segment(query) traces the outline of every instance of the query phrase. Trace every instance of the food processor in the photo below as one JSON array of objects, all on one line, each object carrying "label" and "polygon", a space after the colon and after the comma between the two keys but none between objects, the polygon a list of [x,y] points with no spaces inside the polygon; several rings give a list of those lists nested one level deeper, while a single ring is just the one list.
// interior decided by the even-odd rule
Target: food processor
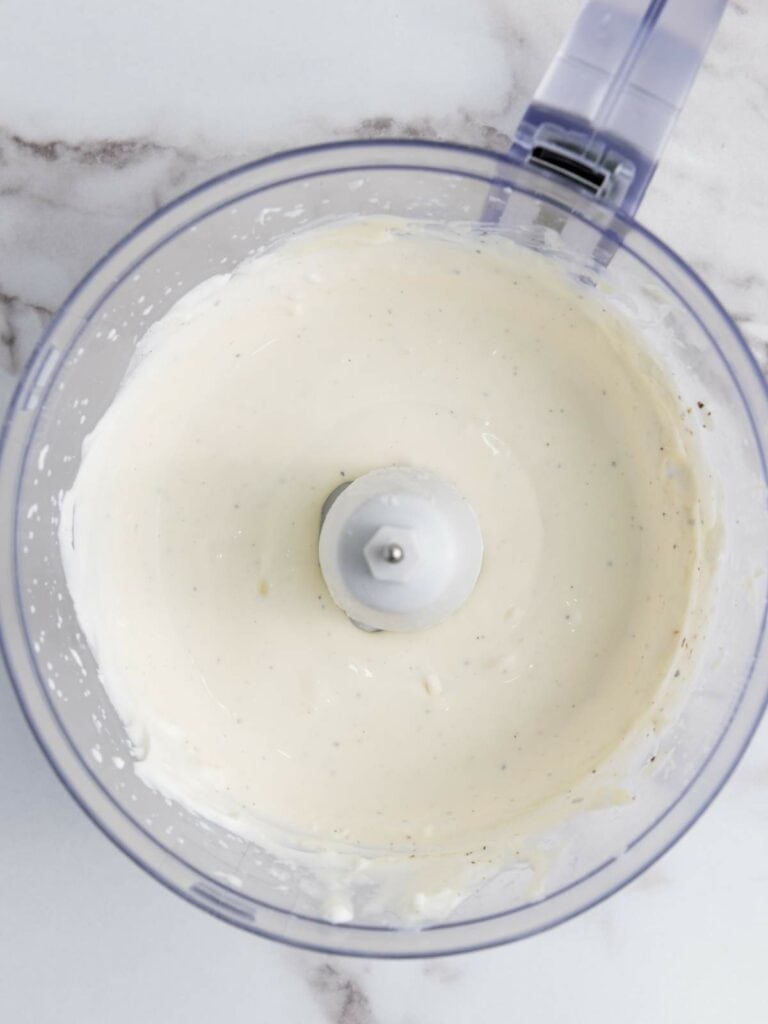
[{"label": "food processor", "polygon": [[[0,616],[3,655],[27,718],[55,771],[86,812],[123,851],[158,880],[196,905],[241,928],[305,948],[362,956],[417,957],[479,949],[525,937],[564,921],[610,895],[655,861],[692,824],[727,780],[756,727],[768,697],[764,637],[768,590],[767,396],[765,382],[740,332],[703,282],[662,243],[632,220],[724,5],[723,0],[612,0],[588,3],[528,107],[509,155],[449,144],[408,141],[364,141],[309,147],[245,165],[204,184],[157,212],[112,249],[81,282],[53,320],[19,384],[4,424],[0,468],[0,564],[5,587]],[[77,475],[85,440],[113,401],[145,333],[189,289],[311,227],[337,218],[382,213],[437,225],[459,223],[497,232],[553,262],[574,283],[629,320],[678,393],[708,470],[717,484],[721,552],[711,595],[708,627],[696,649],[696,670],[677,711],[655,739],[654,756],[635,767],[631,800],[587,812],[548,840],[566,853],[544,866],[536,885],[515,885],[504,872],[459,904],[443,921],[416,928],[373,913],[333,924],[318,898],[306,862],[291,861],[190,812],[145,785],[131,770],[132,751],[126,731],[101,686],[96,663],[82,632],[65,581],[59,539],[61,501]],[[426,626],[460,605],[479,569],[483,549],[470,511],[446,491],[444,510],[472,553],[462,577],[419,606]],[[325,580],[341,607],[368,629],[412,627],[402,608],[360,609],[354,579],[326,564]],[[408,559],[410,539],[394,525],[369,552],[377,577],[391,578]],[[345,508],[355,515],[355,482],[327,503],[318,557]],[[424,479],[368,479],[369,495],[404,487],[417,502]]]}]

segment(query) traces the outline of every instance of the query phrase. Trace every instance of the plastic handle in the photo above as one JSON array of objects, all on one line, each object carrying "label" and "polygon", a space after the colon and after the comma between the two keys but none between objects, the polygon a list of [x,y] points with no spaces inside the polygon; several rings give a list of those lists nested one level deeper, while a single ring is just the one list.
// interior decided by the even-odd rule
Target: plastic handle
[{"label": "plastic handle", "polygon": [[511,153],[522,161],[564,178],[629,215],[634,213],[650,181],[667,138],[688,93],[728,0],[589,0],[544,77],[517,130]]}]

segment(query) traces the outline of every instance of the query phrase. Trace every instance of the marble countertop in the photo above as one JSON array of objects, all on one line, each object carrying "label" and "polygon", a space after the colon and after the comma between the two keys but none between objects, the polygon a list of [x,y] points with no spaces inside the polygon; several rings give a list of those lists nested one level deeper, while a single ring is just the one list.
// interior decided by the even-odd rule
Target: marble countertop
[{"label": "marble countertop", "polygon": [[[135,868],[84,818],[43,761],[4,678],[0,680],[0,793],[3,908],[0,918],[0,1019],[18,1024],[224,1021],[353,1024],[462,1024],[466,1021],[582,1022],[620,1024],[757,1024],[766,1020],[765,960],[768,937],[768,722],[764,722],[737,772],[705,816],[662,861],[609,901],[564,926],[518,945],[456,958],[410,963],[358,962],[296,951],[238,932],[188,906]],[[578,0],[410,0],[326,0],[233,0],[119,4],[64,0],[42,7],[24,0],[4,0],[0,99],[0,398],[5,396],[49,317],[91,263],[137,221],[190,186],[222,169],[277,149],[332,138],[405,135],[452,139],[504,149],[526,102],[580,5]],[[768,151],[768,7],[731,2],[639,216],[699,271],[738,321],[764,365],[768,334],[768,282],[762,250],[768,219],[765,155]]]}]

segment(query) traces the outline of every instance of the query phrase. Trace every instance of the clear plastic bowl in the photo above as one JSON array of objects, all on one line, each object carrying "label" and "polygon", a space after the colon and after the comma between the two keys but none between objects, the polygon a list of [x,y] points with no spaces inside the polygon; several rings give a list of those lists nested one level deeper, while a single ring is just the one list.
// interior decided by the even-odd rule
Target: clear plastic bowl
[{"label": "clear plastic bowl", "polygon": [[[768,557],[768,517],[765,456],[768,412],[765,383],[740,333],[705,285],[666,247],[637,225],[500,155],[456,146],[407,142],[367,142],[323,146],[285,154],[239,168],[192,191],[153,216],[115,247],[84,279],[52,322],[15,394],[4,427],[0,468],[0,577],[4,581],[0,623],[4,656],[29,722],[55,770],[83,809],[122,850],[160,881],[200,907],[244,929],[299,946],[362,956],[427,956],[480,948],[522,938],[561,922],[607,897],[651,864],[693,823],[728,778],[757,724],[768,694],[764,638]],[[502,877],[461,904],[445,922],[420,930],[397,928],[397,922],[364,918],[343,924],[329,924],[298,867],[277,864],[267,853],[170,803],[134,777],[125,731],[101,688],[95,662],[79,629],[62,571],[57,532],[60,496],[73,484],[84,441],[116,394],[138,340],[180,295],[203,280],[318,220],[361,213],[385,213],[440,222],[496,221],[496,229],[555,260],[583,288],[599,287],[603,298],[630,316],[690,407],[701,447],[719,485],[724,549],[713,598],[710,628],[697,653],[698,670],[675,719],[656,740],[657,769],[647,765],[632,781],[633,801],[587,815],[569,836],[569,852],[545,878],[534,899]]]}]

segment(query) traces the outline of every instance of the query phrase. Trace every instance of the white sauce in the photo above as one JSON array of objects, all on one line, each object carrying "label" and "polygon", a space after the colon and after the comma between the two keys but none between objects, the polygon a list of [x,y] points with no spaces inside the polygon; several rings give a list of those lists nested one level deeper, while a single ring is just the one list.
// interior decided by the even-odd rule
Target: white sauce
[{"label": "white sauce", "polygon": [[[691,609],[692,580],[701,552],[697,479],[678,404],[628,328],[535,256],[497,238],[479,240],[382,218],[342,223],[306,234],[191,292],[151,329],[124,387],[89,439],[77,480],[64,505],[62,543],[69,587],[109,695],[143,756],[136,767],[147,784],[250,836],[264,823],[331,851],[338,842],[398,854],[470,849],[485,832],[521,823],[525,814],[588,777],[648,712],[672,670]],[[484,567],[473,595],[450,620],[424,633],[369,633],[358,630],[330,600],[318,568],[317,543],[321,503],[339,483],[388,464],[423,466],[459,487],[479,517],[485,545]]]}]

